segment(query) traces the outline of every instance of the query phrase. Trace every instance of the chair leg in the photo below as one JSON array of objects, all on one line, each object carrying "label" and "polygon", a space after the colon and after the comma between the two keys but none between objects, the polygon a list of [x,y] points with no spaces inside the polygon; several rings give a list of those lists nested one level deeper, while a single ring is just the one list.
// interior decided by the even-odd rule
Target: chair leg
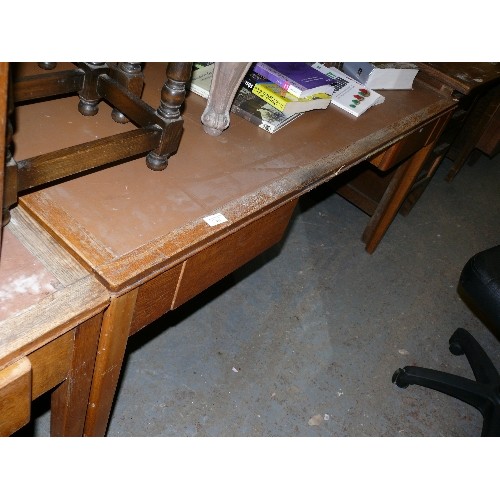
[{"label": "chair leg", "polygon": [[475,377],[478,382],[485,384],[492,384],[500,387],[500,375],[486,353],[474,337],[466,329],[458,328],[451,337],[449,341],[450,346],[450,350],[453,354],[458,355],[465,354],[472,369]]},{"label": "chair leg", "polygon": [[461,400],[479,410],[483,417],[482,436],[500,436],[500,375],[480,345],[466,329],[458,328],[450,338],[450,351],[455,355],[465,354],[476,377],[475,381],[459,376],[431,369],[409,366],[396,370],[391,381],[403,389],[411,385],[418,385],[439,391]]},{"label": "chair leg", "polygon": [[491,400],[493,396],[492,391],[489,387],[466,378],[459,376],[431,369],[411,366],[407,366],[402,369],[398,369],[393,375],[392,381],[399,387],[405,388],[411,385],[418,385],[439,391],[461,400],[470,405],[478,409],[484,416],[491,404]]}]

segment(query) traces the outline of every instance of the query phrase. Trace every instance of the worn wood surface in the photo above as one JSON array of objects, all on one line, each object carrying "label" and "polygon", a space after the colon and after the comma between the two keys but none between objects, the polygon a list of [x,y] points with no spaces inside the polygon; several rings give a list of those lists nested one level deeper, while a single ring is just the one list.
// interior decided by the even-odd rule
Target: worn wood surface
[{"label": "worn wood surface", "polygon": [[419,69],[417,78],[429,84],[434,87],[449,93],[459,92],[464,95],[468,95],[476,91],[482,87],[486,87],[496,81],[500,79],[500,62],[422,62],[416,63]]},{"label": "worn wood surface", "polygon": [[[244,227],[257,217],[273,210],[320,184],[326,182],[367,158],[371,158],[418,130],[420,126],[455,105],[453,101],[417,83],[412,92],[385,91],[386,99],[383,106],[375,107],[360,120],[333,108],[306,113],[278,134],[271,135],[234,115],[230,127],[219,137],[207,136],[199,119],[207,101],[191,94],[186,101],[184,114],[185,128],[180,148],[165,172],[150,172],[137,160],[76,179],[21,197],[20,203],[67,248],[89,268],[95,269],[108,288],[115,292],[124,292],[162,272],[167,267],[173,267],[224,237]],[[32,127],[31,113],[51,115],[47,119],[46,130],[54,133],[67,122],[72,105],[69,101],[54,109],[47,103],[23,107],[19,112],[19,129],[16,140],[20,158],[50,147]],[[163,65],[145,66],[144,101],[154,102],[163,83]],[[95,119],[95,131],[102,134],[116,125],[103,110]],[[218,212],[224,213],[229,223],[211,227],[202,218]],[[78,135],[88,131],[67,126],[67,133],[59,141],[73,143]]]},{"label": "worn wood surface", "polygon": [[[7,237],[1,253],[9,258],[0,260],[0,295],[1,299],[0,334],[0,377],[23,360],[27,360],[30,367],[28,378],[23,377],[24,382],[11,385],[9,404],[19,407],[13,415],[4,412],[5,401],[0,395],[0,428],[9,429],[8,435],[26,423],[26,418],[18,419],[16,415],[25,414],[26,401],[30,401],[59,385],[54,394],[51,416],[52,435],[71,436],[82,435],[100,328],[101,313],[109,301],[109,293],[95,278],[72,258],[20,208],[13,208],[11,221],[5,229]],[[18,274],[16,264],[20,269]]]},{"label": "worn wood surface", "polygon": [[102,318],[102,314],[98,314],[80,325],[71,332],[71,355],[66,367],[65,379],[51,395],[51,436],[82,436],[83,434],[92,379]]},{"label": "worn wood surface", "polygon": [[[200,116],[207,102],[193,94],[185,101],[185,129],[178,152],[170,159],[168,170],[155,173],[136,160],[62,183],[21,197],[20,204],[87,268],[92,270],[112,293],[111,302],[104,314],[84,431],[85,435],[104,435],[118,382],[128,336],[171,308],[179,305],[280,239],[296,202],[303,193],[348,171],[359,163],[379,155],[407,139],[412,146],[405,154],[409,154],[422,144],[412,141],[419,130],[455,108],[454,101],[418,83],[412,92],[387,91],[384,105],[371,109],[361,121],[335,108],[304,114],[280,133],[271,135],[237,116],[232,117],[230,127],[217,137],[206,134]],[[56,136],[60,147],[78,142],[78,135],[95,132],[98,136],[117,125],[105,120],[108,113],[99,113],[87,130],[66,126],[72,103],[70,99],[54,108],[45,102],[19,109],[19,129],[15,140],[21,158],[43,153],[51,134],[42,137],[30,117],[49,114],[44,131],[65,129],[65,136]],[[144,100],[151,105],[162,87],[164,65],[151,64],[145,67]],[[369,241],[377,243],[395,215],[394,208],[400,201],[392,191],[387,198],[389,208],[373,218],[373,227],[380,231]],[[208,224],[205,217],[218,214],[227,220],[215,225]],[[417,156],[412,165],[411,176],[418,169],[422,156]],[[164,297],[163,301],[154,296],[159,290]]]}]

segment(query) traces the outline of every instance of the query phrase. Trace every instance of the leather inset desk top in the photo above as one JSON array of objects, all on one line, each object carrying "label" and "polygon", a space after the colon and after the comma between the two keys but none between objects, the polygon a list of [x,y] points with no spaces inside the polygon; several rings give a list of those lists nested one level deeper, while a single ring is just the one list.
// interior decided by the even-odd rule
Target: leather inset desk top
[{"label": "leather inset desk top", "polygon": [[[142,158],[66,181],[22,197],[19,202],[90,267],[96,269],[117,287],[128,277],[126,267],[131,265],[132,253],[142,260],[141,268],[130,272],[141,272],[156,265],[177,264],[188,247],[199,245],[235,224],[240,224],[257,213],[281,205],[379,152],[454,105],[452,101],[416,83],[414,91],[385,91],[386,101],[357,118],[335,108],[307,113],[276,134],[270,134],[232,113],[230,126],[219,138],[205,134],[200,120],[206,101],[199,96],[189,95],[185,102],[183,135],[178,153],[171,157],[167,169],[161,172],[150,171]],[[118,125],[111,120],[109,107],[103,102],[97,116],[85,118],[77,112],[77,96],[18,107],[15,137],[16,155],[18,160],[133,128],[132,124]],[[165,63],[147,63],[145,69],[146,84],[143,98],[153,107],[157,107],[165,73]],[[202,218],[217,212],[223,213],[228,220],[225,226],[209,227]]]}]

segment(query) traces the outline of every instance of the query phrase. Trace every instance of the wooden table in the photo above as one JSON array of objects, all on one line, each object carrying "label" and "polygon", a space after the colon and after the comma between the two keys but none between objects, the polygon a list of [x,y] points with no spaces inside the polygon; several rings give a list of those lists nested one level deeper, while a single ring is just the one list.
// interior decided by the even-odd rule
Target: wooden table
[{"label": "wooden table", "polygon": [[[431,152],[426,159],[418,175],[414,180],[400,209],[402,215],[407,216],[425,190],[445,156],[454,162],[446,179],[450,182],[467,159],[475,147],[483,147],[486,154],[491,154],[498,145],[498,127],[494,127],[498,120],[498,110],[495,118],[495,103],[498,107],[498,87],[500,83],[500,67],[499,63],[477,62],[439,62],[435,63],[416,63],[419,68],[416,80],[455,100],[457,106]],[[367,164],[363,169],[340,184],[338,188],[339,193],[370,215],[374,213],[383,195],[391,182],[396,170],[381,172]]]},{"label": "wooden table", "polygon": [[498,88],[500,84],[500,63],[482,62],[435,62],[431,63],[416,63],[419,67],[418,79],[457,101],[457,107],[414,184],[402,209],[404,216],[408,213],[425,190],[441,162],[445,157],[450,159],[453,163],[446,177],[446,181],[451,181],[467,160],[478,143],[482,134],[488,126],[488,109],[498,105]]},{"label": "wooden table", "polygon": [[[183,114],[185,123],[181,146],[164,173],[149,171],[141,158],[20,197],[20,205],[31,214],[67,249],[98,277],[111,294],[111,302],[104,315],[84,435],[104,435],[119,377],[128,337],[167,312],[179,306],[280,240],[286,228],[299,197],[304,193],[344,173],[368,158],[382,170],[397,164],[398,172],[364,232],[367,251],[374,250],[395,216],[412,182],[455,106],[455,102],[426,87],[417,86],[413,92],[387,91],[385,104],[369,110],[360,120],[334,108],[307,113],[273,136],[232,114],[230,127],[218,137],[207,136],[200,121],[206,102],[196,95],[188,96]],[[60,147],[130,126],[113,124],[104,108],[84,126],[73,121],[75,100],[71,97],[53,102],[38,103],[18,109],[18,131],[14,137],[19,159],[52,149],[54,140]],[[155,100],[163,81],[164,65],[151,63],[145,67],[146,82],[144,100]],[[214,215],[217,223],[212,226],[203,218]]]},{"label": "wooden table", "polygon": [[11,214],[11,221],[4,230],[2,252],[0,263],[0,436],[10,435],[30,421],[31,400],[54,388],[51,398],[51,436],[80,436],[83,431],[103,310],[110,300],[106,289],[72,258],[21,209],[16,207]]}]

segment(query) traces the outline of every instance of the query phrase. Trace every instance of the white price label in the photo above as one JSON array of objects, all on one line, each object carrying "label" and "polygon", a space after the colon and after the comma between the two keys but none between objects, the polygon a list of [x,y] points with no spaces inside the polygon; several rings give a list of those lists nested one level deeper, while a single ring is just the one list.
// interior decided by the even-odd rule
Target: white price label
[{"label": "white price label", "polygon": [[203,219],[207,224],[211,226],[215,226],[228,221],[225,216],[220,213],[218,213],[211,215],[203,218]]}]

